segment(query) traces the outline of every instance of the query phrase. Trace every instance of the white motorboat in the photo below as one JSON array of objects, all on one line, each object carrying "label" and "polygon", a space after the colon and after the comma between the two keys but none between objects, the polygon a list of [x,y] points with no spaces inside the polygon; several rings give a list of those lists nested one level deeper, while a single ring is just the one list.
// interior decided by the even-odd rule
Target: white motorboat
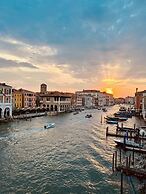
[{"label": "white motorboat", "polygon": [[46,129],[53,128],[55,127],[55,123],[49,123],[43,127]]}]

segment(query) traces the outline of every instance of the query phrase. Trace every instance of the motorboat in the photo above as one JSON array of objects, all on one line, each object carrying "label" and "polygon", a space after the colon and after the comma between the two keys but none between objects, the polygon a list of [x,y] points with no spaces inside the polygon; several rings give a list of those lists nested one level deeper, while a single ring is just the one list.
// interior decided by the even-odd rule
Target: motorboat
[{"label": "motorboat", "polygon": [[143,145],[130,140],[124,139],[126,140],[122,139],[121,140],[119,139],[114,139],[114,141],[118,146],[129,147],[139,148],[143,148]]},{"label": "motorboat", "polygon": [[92,116],[92,114],[88,114],[84,117],[87,118],[91,118]]},{"label": "motorboat", "polygon": [[103,113],[104,112],[107,112],[107,109],[106,108],[102,108]]},{"label": "motorboat", "polygon": [[108,120],[106,120],[106,123],[109,124],[118,124],[118,121]]},{"label": "motorboat", "polygon": [[55,127],[55,123],[49,123],[43,127],[46,129],[53,128]]},{"label": "motorboat", "polygon": [[72,114],[75,115],[79,114],[79,112],[77,111]]}]

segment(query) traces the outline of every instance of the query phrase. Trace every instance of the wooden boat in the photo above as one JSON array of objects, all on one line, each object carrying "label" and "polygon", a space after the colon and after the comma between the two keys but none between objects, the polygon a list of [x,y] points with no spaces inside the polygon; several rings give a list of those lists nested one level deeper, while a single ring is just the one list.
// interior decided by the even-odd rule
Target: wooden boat
[{"label": "wooden boat", "polygon": [[123,140],[118,139],[114,139],[114,141],[118,146],[127,147],[141,148],[143,148],[143,145],[136,143],[133,141],[132,141],[125,139],[126,140],[122,139]]},{"label": "wooden boat", "polygon": [[109,124],[118,124],[118,121],[106,120],[106,123]]},{"label": "wooden boat", "polygon": [[117,121],[121,122],[129,120],[127,119],[129,118],[119,117],[108,117],[110,116],[106,117],[107,120],[112,121]]},{"label": "wooden boat", "polygon": [[53,128],[55,127],[55,123],[49,123],[43,127],[46,129]]}]

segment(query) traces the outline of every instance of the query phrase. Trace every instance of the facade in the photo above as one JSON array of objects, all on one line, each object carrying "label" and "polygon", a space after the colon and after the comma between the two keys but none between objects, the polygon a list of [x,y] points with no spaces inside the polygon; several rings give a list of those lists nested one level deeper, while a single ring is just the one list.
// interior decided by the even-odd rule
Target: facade
[{"label": "facade", "polygon": [[37,98],[39,102],[38,103],[41,108],[44,108],[48,110],[46,111],[55,112],[65,112],[71,109],[72,105],[73,102],[74,104],[74,94],[70,93],[66,93],[57,91],[47,91],[47,85],[45,84],[41,84],[40,91],[41,92],[37,93]]},{"label": "facade", "polygon": [[48,92],[44,94],[42,93],[39,94],[40,100],[40,106],[41,108],[45,108],[49,111],[54,112],[65,112],[71,109],[71,94],[67,93],[60,92],[54,91],[56,92]]},{"label": "facade", "polygon": [[13,109],[19,109],[23,108],[23,96],[21,91],[14,89],[13,88],[12,93],[13,105]]},{"label": "facade", "polygon": [[105,92],[101,92],[97,90],[85,90],[81,91],[77,91],[76,94],[76,106],[82,106],[90,108],[95,108],[99,106],[101,107],[106,106],[110,106],[114,105],[114,99],[112,94],[108,94]]},{"label": "facade", "polygon": [[134,105],[135,100],[134,97],[128,96],[125,98],[125,103],[127,104]]},{"label": "facade", "polygon": [[17,90],[21,93],[22,97],[22,108],[32,108],[36,107],[36,94],[34,92],[26,90],[21,88],[22,89]]},{"label": "facade", "polygon": [[78,91],[75,93],[76,99],[76,103],[75,103],[77,107],[80,107],[93,108],[98,106],[98,98],[100,91],[96,90],[84,90],[82,91]]},{"label": "facade", "polygon": [[125,99],[121,97],[117,98],[115,98],[115,103],[118,104],[124,104],[125,103]]},{"label": "facade", "polygon": [[4,83],[0,83],[0,119],[8,118],[12,117],[12,87],[7,85]]},{"label": "facade", "polygon": [[146,121],[146,91],[143,92],[142,105],[142,115],[144,120]]},{"label": "facade", "polygon": [[139,91],[141,92],[136,92],[135,95],[135,110],[137,113],[141,113],[142,111],[142,104],[143,92],[145,91]]}]

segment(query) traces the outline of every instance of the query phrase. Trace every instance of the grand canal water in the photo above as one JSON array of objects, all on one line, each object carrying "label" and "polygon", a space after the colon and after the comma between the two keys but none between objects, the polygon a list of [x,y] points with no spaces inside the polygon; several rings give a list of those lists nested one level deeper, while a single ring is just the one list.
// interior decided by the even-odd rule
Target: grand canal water
[{"label": "grand canal water", "polygon": [[[108,108],[107,114],[97,110],[90,110],[82,112],[78,115],[74,115],[71,113],[51,117],[47,116],[45,117],[35,118],[30,121],[21,121],[0,125],[0,193],[39,193],[62,194],[84,194],[89,193],[110,194],[119,193],[119,188],[120,180],[118,176],[113,176],[111,168],[112,166],[112,154],[115,149],[115,145],[112,138],[105,139],[105,133],[106,123],[101,123],[101,115],[103,117],[114,112],[118,109],[118,106]],[[128,126],[133,126],[134,122],[141,126],[140,120],[133,118],[124,124]],[[43,126],[48,122],[55,122],[55,128],[45,130]],[[92,113],[93,118],[88,119],[84,118],[87,113]],[[115,130],[112,125],[109,130]]]}]

